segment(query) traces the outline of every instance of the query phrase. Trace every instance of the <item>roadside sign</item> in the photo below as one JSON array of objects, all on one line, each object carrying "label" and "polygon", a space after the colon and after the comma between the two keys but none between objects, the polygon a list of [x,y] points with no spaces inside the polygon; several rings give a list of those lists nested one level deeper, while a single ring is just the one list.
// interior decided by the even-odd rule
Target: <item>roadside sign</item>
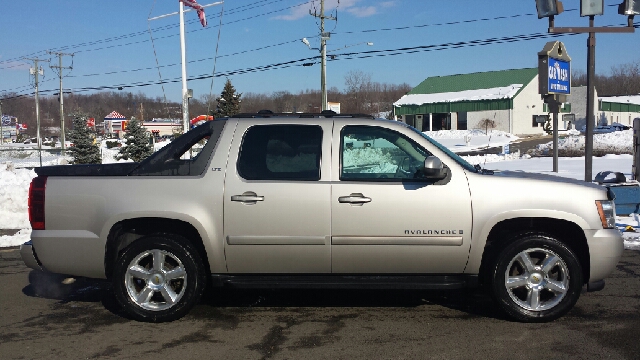
[{"label": "roadside sign", "polygon": [[570,65],[571,59],[568,55],[564,44],[558,41],[553,42],[548,42],[543,49],[538,54],[538,72],[539,94],[543,95],[569,95],[571,91],[571,69]]},{"label": "roadside sign", "polygon": [[556,59],[550,57],[548,60],[548,93],[563,94],[570,94],[570,88],[571,84],[570,77],[570,62]]}]

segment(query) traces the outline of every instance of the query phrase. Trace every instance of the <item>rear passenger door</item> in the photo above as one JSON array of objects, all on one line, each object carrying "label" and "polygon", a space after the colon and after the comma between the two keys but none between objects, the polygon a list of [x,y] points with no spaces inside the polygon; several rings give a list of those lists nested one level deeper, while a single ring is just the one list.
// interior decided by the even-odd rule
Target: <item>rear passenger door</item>
[{"label": "rear passenger door", "polygon": [[331,273],[330,224],[330,159],[330,143],[332,121],[323,119],[306,119],[302,125],[298,120],[283,120],[275,123],[270,118],[270,124],[261,125],[258,121],[240,121],[233,140],[225,183],[224,212],[225,254],[229,273]]}]

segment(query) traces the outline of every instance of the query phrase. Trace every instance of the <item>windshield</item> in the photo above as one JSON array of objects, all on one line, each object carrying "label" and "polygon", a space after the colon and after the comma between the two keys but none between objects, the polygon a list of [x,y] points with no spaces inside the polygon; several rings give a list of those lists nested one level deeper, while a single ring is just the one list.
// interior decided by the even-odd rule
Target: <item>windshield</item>
[{"label": "windshield", "polygon": [[445,153],[456,162],[462,166],[468,171],[477,172],[476,168],[461,157],[450,150],[430,137],[411,126],[403,123],[407,127],[420,135],[432,144]]}]

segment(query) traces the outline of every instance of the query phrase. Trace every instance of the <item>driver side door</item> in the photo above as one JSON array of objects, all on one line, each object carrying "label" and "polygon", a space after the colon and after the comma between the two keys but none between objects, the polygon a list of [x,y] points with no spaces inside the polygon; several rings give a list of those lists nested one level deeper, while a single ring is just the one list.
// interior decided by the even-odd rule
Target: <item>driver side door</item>
[{"label": "driver side door", "polygon": [[471,201],[465,172],[448,158],[441,158],[449,173],[446,179],[435,181],[422,178],[420,169],[426,157],[433,155],[418,138],[400,130],[382,126],[352,125],[335,121],[333,143],[340,148],[333,151],[334,176],[332,190],[331,209],[332,229],[332,273],[394,274],[428,274],[461,273],[467,261],[471,236]]}]

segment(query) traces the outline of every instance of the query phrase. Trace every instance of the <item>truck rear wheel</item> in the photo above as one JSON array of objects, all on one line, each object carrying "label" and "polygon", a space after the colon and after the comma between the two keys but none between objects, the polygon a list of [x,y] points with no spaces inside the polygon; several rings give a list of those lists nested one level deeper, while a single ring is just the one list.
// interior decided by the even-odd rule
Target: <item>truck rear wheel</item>
[{"label": "truck rear wheel", "polygon": [[113,284],[116,297],[122,307],[130,316],[139,321],[158,322],[172,321],[181,318],[198,302],[206,285],[206,278],[202,261],[196,249],[185,239],[179,236],[170,234],[161,234],[144,237],[134,242],[128,246],[117,260],[114,269]]},{"label": "truck rear wheel", "polygon": [[493,268],[491,290],[494,298],[508,315],[516,320],[524,322],[545,322],[555,320],[569,311],[576,303],[580,295],[583,283],[581,266],[577,257],[570,248],[556,239],[540,234],[526,234],[515,239],[499,254]]}]

